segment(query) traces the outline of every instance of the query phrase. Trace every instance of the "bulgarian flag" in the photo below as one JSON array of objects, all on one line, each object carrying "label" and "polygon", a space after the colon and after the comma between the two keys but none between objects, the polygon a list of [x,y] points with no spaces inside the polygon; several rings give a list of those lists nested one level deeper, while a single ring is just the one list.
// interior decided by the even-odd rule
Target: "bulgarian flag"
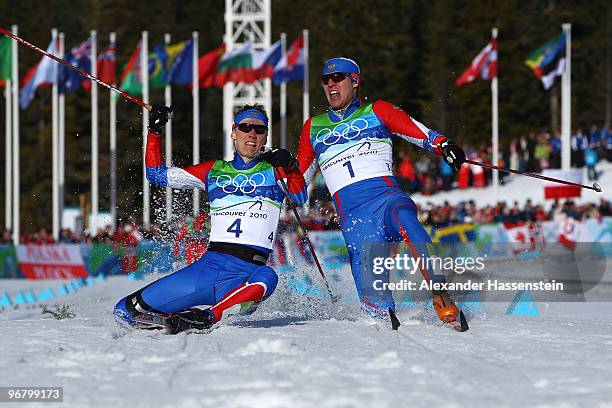
[{"label": "bulgarian flag", "polygon": [[256,81],[263,78],[272,78],[275,67],[281,59],[282,55],[281,41],[279,40],[268,48],[255,51],[250,40],[240,47],[234,50],[225,53],[219,62],[216,73],[215,84],[222,88],[227,82],[251,84]]},{"label": "bulgarian flag", "polygon": [[[544,185],[544,191],[545,199],[555,199],[564,198],[581,197],[581,187],[567,185],[551,182],[546,182]],[[545,169],[542,174],[549,177],[565,180],[578,184],[582,183],[582,170],[580,169],[565,170],[555,169]]]},{"label": "bulgarian flag", "polygon": [[240,83],[253,83],[255,80],[255,74],[252,68],[252,61],[253,58],[252,47],[250,40],[238,48],[228,52],[226,52],[219,62],[215,80],[215,84],[219,87],[223,87],[227,82]]}]

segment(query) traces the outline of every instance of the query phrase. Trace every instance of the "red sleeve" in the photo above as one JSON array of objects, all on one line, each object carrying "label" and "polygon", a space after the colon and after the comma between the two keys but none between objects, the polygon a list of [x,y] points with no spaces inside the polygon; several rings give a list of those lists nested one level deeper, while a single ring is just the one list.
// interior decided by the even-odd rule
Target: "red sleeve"
[{"label": "red sleeve", "polygon": [[307,184],[309,184],[312,177],[316,169],[315,158],[316,156],[310,139],[311,123],[311,118],[309,118],[304,125],[301,133],[297,158],[300,171],[302,173]]},{"label": "red sleeve", "polygon": [[146,149],[145,154],[145,163],[146,167],[157,167],[162,165],[165,163],[164,158],[161,147],[161,135],[149,131],[147,137]]},{"label": "red sleeve", "polygon": [[407,113],[397,106],[385,101],[377,100],[373,105],[373,111],[391,133],[395,134],[410,142],[439,155],[441,151],[439,144],[446,140],[446,137],[428,128],[410,117]]}]

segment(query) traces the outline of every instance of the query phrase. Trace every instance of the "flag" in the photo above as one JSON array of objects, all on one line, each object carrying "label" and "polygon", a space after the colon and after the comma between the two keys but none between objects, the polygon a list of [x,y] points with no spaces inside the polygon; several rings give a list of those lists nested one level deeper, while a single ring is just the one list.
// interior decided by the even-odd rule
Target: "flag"
[{"label": "flag", "polygon": [[[40,62],[30,70],[24,79],[20,95],[20,105],[22,109],[26,109],[32,100],[37,87],[46,84],[55,83],[56,79],[54,76],[54,64],[59,64],[47,56],[43,56]],[[51,41],[47,49],[48,53],[55,55],[57,54],[57,41]]]},{"label": "flag", "polygon": [[545,90],[549,90],[554,84],[556,77],[562,75],[565,70],[566,48],[566,35],[562,32],[556,36],[534,52],[525,60],[525,64],[532,70],[537,78],[541,80]]},{"label": "flag", "polygon": [[[159,89],[165,87],[167,83],[168,70],[167,67],[167,59],[168,57],[164,45],[157,45],[153,47],[153,52],[150,52],[148,58],[148,63],[149,85],[150,89]],[[139,83],[143,83],[141,79]]]},{"label": "flag", "polygon": [[[153,51],[148,54],[148,63],[149,85],[150,89],[157,89],[165,87],[167,74],[167,55],[164,46],[158,45],[153,47]],[[142,82],[140,64],[140,41],[136,48],[132,54],[122,73],[121,80],[121,84],[119,89],[133,95],[142,94]]]},{"label": "flag", "polygon": [[193,64],[193,40],[188,40],[172,45],[166,47],[166,52],[168,56],[168,75],[167,82],[186,85],[192,84]]},{"label": "flag", "polygon": [[225,53],[219,62],[217,69],[215,81],[217,86],[222,87],[228,82],[241,83],[252,83],[255,81],[255,77],[252,67],[252,45],[249,40],[240,47]]},{"label": "flag", "polygon": [[[581,197],[581,187],[573,186],[547,181],[544,184],[544,193],[545,199],[555,199],[564,198]],[[578,184],[582,183],[582,170],[580,169],[563,170],[557,169],[546,169],[541,173],[548,177],[563,179]]]},{"label": "flag", "polygon": [[0,86],[4,86],[4,81],[12,78],[12,40],[7,36],[2,36],[0,39]]},{"label": "flag", "polygon": [[[116,74],[115,70],[116,58],[116,54],[115,45],[111,43],[104,48],[97,57],[97,77],[104,82],[111,85],[116,83]],[[89,92],[91,88],[91,80],[87,80],[82,83],[84,89]]]},{"label": "flag", "polygon": [[304,75],[304,38],[301,36],[293,42],[285,56],[282,58],[274,68],[273,81],[277,85],[284,82],[303,79]]},{"label": "flag", "polygon": [[486,80],[497,77],[497,38],[492,38],[489,42],[472,61],[470,65],[459,77],[455,82],[456,86],[458,87],[474,81],[478,79]]},{"label": "flag", "polygon": [[198,63],[198,72],[199,76],[198,80],[199,84],[199,88],[209,88],[215,86],[216,74],[220,59],[221,59],[225,52],[225,45],[223,42],[220,46],[199,58]]},{"label": "flag", "polygon": [[[84,77],[77,72],[63,65],[59,66],[59,78],[58,89],[60,93],[67,93],[77,91],[80,85],[85,89],[90,80]],[[85,41],[71,49],[70,53],[65,55],[64,58],[67,62],[87,72],[91,72],[91,56],[92,42],[91,37]]]},{"label": "flag", "polygon": [[282,47],[281,40],[279,40],[268,48],[260,51],[253,52],[252,63],[252,71],[253,69],[255,79],[272,78],[275,66],[278,64],[282,56]]}]

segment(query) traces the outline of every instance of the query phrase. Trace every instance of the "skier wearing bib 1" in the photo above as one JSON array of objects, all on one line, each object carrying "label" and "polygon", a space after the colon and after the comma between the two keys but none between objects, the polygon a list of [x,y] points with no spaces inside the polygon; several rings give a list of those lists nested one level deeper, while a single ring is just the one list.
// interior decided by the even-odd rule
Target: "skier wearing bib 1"
[{"label": "skier wearing bib 1", "polygon": [[[425,243],[430,243],[431,239],[417,218],[416,204],[403,192],[392,171],[392,136],[396,135],[432,153],[440,155],[455,169],[459,169],[465,158],[464,151],[450,140],[413,119],[400,108],[380,99],[372,103],[363,103],[357,96],[360,83],[360,70],[356,62],[347,58],[338,57],[328,60],[322,70],[322,87],[329,104],[327,113],[312,117],[305,122],[301,135],[298,157],[299,166],[308,183],[312,177],[318,163],[335,205],[348,251],[354,280],[364,310],[375,317],[388,317],[388,309],[395,310],[395,304],[391,292],[377,292],[374,296],[368,295],[368,282],[363,283],[362,278],[371,278],[371,266],[362,265],[362,247],[364,243],[397,242],[405,241],[415,258],[426,252]],[[441,321],[448,323],[458,322],[460,313],[446,291],[434,291],[433,296],[434,307]],[[435,274],[422,267],[421,272],[426,280],[436,282],[444,280],[444,276]]]},{"label": "skier wearing bib 1", "polygon": [[[298,204],[304,204],[306,197],[305,183],[296,161],[287,150],[279,149],[260,154],[266,142],[268,131],[268,118],[262,107],[246,105],[235,115],[231,136],[234,141],[236,151],[232,161],[219,160],[206,162],[184,168],[166,167],[161,148],[161,133],[170,115],[171,108],[159,106],[152,107],[146,150],[146,173],[149,181],[158,185],[182,189],[200,188],[207,190],[210,207],[211,228],[208,251],[196,262],[170,275],[164,277],[120,300],[114,310],[117,320],[133,325],[150,315],[169,316],[173,319],[182,319],[198,329],[208,328],[221,319],[224,311],[235,305],[247,303],[255,305],[271,295],[277,284],[277,274],[266,263],[274,241],[282,203],[285,195],[276,175],[275,166],[283,169],[278,173],[285,177],[291,198]],[[193,308],[198,305],[212,305],[207,309]]]}]

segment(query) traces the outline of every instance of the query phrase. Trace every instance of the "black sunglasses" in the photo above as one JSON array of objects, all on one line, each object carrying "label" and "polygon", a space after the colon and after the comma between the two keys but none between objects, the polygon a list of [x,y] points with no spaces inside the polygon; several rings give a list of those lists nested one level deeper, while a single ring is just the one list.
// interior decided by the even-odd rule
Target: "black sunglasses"
[{"label": "black sunglasses", "polygon": [[255,133],[260,135],[266,133],[268,129],[265,125],[261,125],[248,123],[241,123],[236,125],[236,126],[240,131],[245,133],[249,133],[253,130],[255,130]]},{"label": "black sunglasses", "polygon": [[335,83],[338,83],[342,81],[347,78],[347,74],[338,72],[322,75],[321,80],[323,85],[327,85],[330,79]]}]

